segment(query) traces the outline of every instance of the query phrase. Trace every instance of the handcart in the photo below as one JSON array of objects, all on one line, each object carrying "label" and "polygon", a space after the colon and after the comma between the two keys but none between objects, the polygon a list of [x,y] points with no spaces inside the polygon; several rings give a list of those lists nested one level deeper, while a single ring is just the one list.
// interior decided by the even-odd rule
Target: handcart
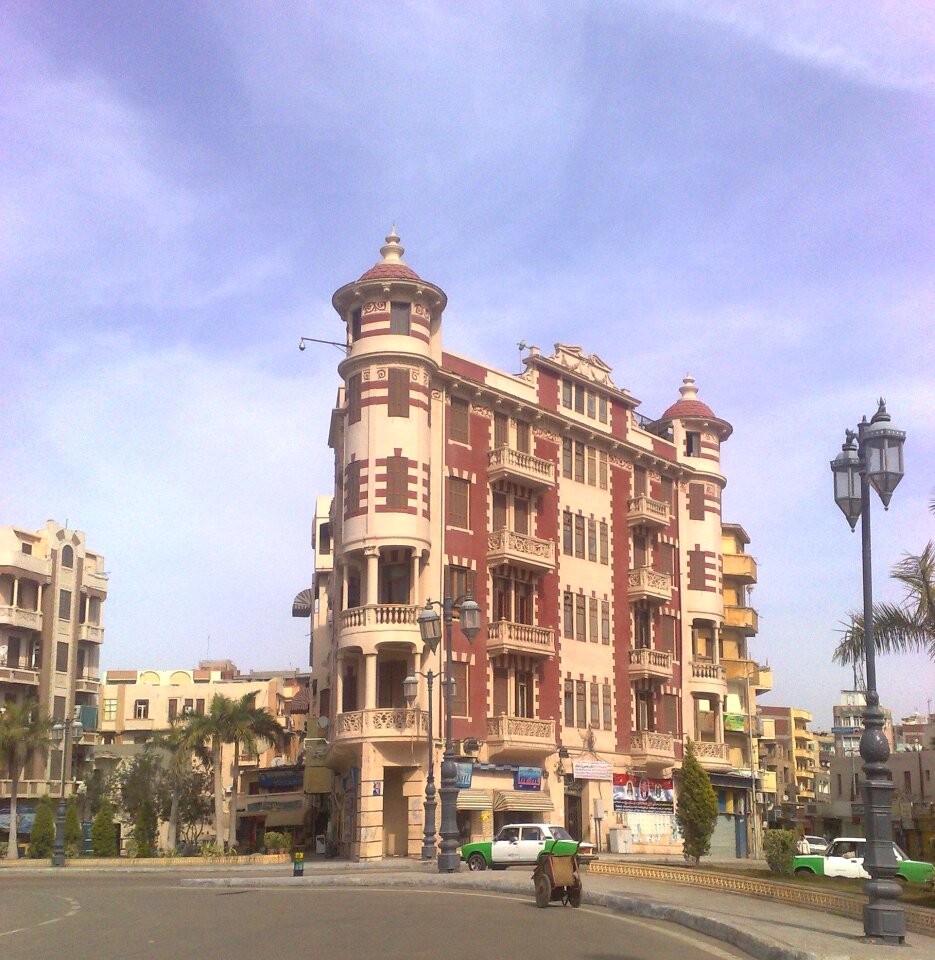
[{"label": "handcart", "polygon": [[545,908],[553,901],[559,901],[564,905],[570,904],[576,908],[580,906],[582,897],[582,887],[578,854],[579,842],[559,841],[547,841],[532,876],[534,882],[536,903],[538,907]]}]

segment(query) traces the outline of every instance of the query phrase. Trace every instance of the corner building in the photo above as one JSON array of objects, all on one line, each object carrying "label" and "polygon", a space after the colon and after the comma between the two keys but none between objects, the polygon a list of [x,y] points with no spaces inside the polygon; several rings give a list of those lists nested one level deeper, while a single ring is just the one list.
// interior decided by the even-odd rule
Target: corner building
[{"label": "corner building", "polygon": [[[446,294],[405,265],[396,231],[387,236],[380,262],[334,294],[333,304],[347,331],[347,353],[328,440],[335,456],[335,488],[327,519],[316,509],[316,563],[313,622],[315,711],[328,720],[326,762],[335,772],[331,830],[342,854],[356,859],[419,855],[428,746],[426,671],[440,672],[444,660],[423,650],[416,615],[428,599],[472,595],[482,607],[484,627],[472,646],[454,625],[453,727],[461,762],[458,816],[462,839],[489,837],[504,823],[528,820],[564,823],[574,835],[608,844],[610,831],[634,852],[678,852],[672,812],[673,780],[688,736],[712,774],[733,769],[723,721],[728,682],[719,644],[724,623],[720,448],[733,429],[700,401],[693,379],[685,377],[678,400],[655,421],[638,414],[639,401],[614,383],[601,357],[559,343],[549,357],[532,347],[521,375],[510,375],[442,349]],[[438,682],[433,739],[438,780],[443,728]],[[415,672],[421,684],[416,702],[406,702],[402,680]]]}]

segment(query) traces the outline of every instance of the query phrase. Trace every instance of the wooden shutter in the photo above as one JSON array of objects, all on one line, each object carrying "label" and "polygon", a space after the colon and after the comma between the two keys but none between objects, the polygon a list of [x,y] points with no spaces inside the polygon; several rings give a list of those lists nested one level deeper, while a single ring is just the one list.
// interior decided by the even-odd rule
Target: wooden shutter
[{"label": "wooden shutter", "polygon": [[361,463],[357,460],[347,465],[346,471],[345,490],[345,514],[350,515],[356,513],[360,508],[360,481]]},{"label": "wooden shutter", "polygon": [[508,669],[500,667],[495,667],[493,671],[493,700],[494,716],[504,715],[508,713],[508,698],[509,678]]},{"label": "wooden shutter", "polygon": [[388,417],[409,417],[409,373],[407,369],[401,368],[390,368],[388,375]]},{"label": "wooden shutter", "polygon": [[689,483],[689,517],[693,520],[704,520],[705,516],[704,487],[703,483]]},{"label": "wooden shutter", "polygon": [[509,421],[508,417],[502,414],[494,414],[494,449],[509,446]]},{"label": "wooden shutter", "polygon": [[387,457],[387,494],[386,498],[387,506],[392,510],[402,510],[408,507],[409,503],[408,492],[408,460],[404,457]]},{"label": "wooden shutter", "polygon": [[391,302],[391,317],[390,332],[393,334],[409,336],[410,332],[410,317],[411,305],[406,302]]},{"label": "wooden shutter", "polygon": [[565,437],[563,441],[562,470],[563,477],[572,478],[573,448],[573,443],[571,438]]},{"label": "wooden shutter", "polygon": [[469,511],[468,507],[469,499],[469,482],[463,478],[447,477],[448,525],[464,529],[468,529]]},{"label": "wooden shutter", "polygon": [[507,526],[507,494],[500,492],[494,492],[492,499],[492,531],[504,530]]},{"label": "wooden shutter", "polygon": [[605,565],[609,564],[609,530],[608,525],[604,520],[600,524],[600,562]]},{"label": "wooden shutter", "polygon": [[519,498],[514,498],[514,532],[528,536],[529,532],[529,501]]},{"label": "wooden shutter", "polygon": [[347,385],[347,400],[348,422],[353,423],[360,421],[361,417],[361,378],[358,373],[348,378]]},{"label": "wooden shutter", "polygon": [[610,685],[605,683],[602,688],[603,712],[603,728],[606,730],[612,730],[611,698],[611,689]]},{"label": "wooden shutter", "polygon": [[599,627],[598,613],[599,609],[599,601],[595,598],[589,598],[589,637],[591,642],[598,643]]},{"label": "wooden shutter", "polygon": [[469,402],[453,396],[450,406],[451,410],[450,419],[450,440],[466,444],[470,442],[469,429]]},{"label": "wooden shutter", "polygon": [[468,717],[468,664],[464,662],[454,662],[452,665],[455,684],[452,699],[452,716]]},{"label": "wooden shutter", "polygon": [[523,421],[516,421],[516,447],[519,452],[530,453],[530,431],[529,424]]}]

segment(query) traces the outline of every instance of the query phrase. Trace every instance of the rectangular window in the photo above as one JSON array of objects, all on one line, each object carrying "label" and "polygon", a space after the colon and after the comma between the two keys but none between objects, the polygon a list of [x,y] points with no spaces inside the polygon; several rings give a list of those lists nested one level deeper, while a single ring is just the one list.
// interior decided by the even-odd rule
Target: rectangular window
[{"label": "rectangular window", "polygon": [[575,598],[576,626],[575,636],[578,641],[586,642],[586,598],[581,594],[577,594]]},{"label": "rectangular window", "polygon": [[498,621],[512,621],[512,581],[506,577],[493,576],[494,619]]},{"label": "rectangular window", "polygon": [[904,791],[908,794],[910,794],[912,790],[911,781],[911,771],[907,770],[904,770],[903,773],[904,782],[903,787]]},{"label": "rectangular window", "polygon": [[532,584],[528,582],[515,581],[513,584],[514,588],[514,621],[521,624],[533,625],[534,596]]},{"label": "rectangular window", "polygon": [[24,542],[21,545],[21,552],[25,555],[32,555],[32,545]]},{"label": "rectangular window", "polygon": [[612,730],[611,702],[611,689],[610,684],[605,683],[602,687],[603,715],[603,726],[604,730]]},{"label": "rectangular window", "polygon": [[704,520],[705,516],[704,487],[703,483],[689,483],[689,516],[691,520]]},{"label": "rectangular window", "polygon": [[661,698],[661,730],[677,737],[679,734],[679,698],[671,694],[664,694]]},{"label": "rectangular window", "polygon": [[597,452],[595,447],[587,447],[587,483],[592,486],[597,486]]},{"label": "rectangular window", "polygon": [[584,729],[587,725],[586,710],[586,683],[582,680],[577,680],[576,685],[577,726]]},{"label": "rectangular window", "polygon": [[509,446],[509,418],[502,414],[494,414],[494,448],[496,449]]},{"label": "rectangular window", "polygon": [[492,531],[504,530],[507,526],[507,495],[502,492],[494,492],[492,496]]},{"label": "rectangular window", "polygon": [[453,396],[451,400],[450,425],[450,440],[467,444],[471,441],[469,428],[470,418],[469,402],[464,400]]},{"label": "rectangular window", "polygon": [[601,601],[601,642],[607,646],[610,642],[610,606],[609,601]]},{"label": "rectangular window", "polygon": [[674,654],[675,650],[676,621],[674,617],[668,616],[661,616],[659,623],[660,628],[657,640],[657,648],[662,651]]},{"label": "rectangular window", "polygon": [[600,562],[605,565],[609,565],[609,530],[607,522],[601,520],[600,527]]},{"label": "rectangular window", "polygon": [[596,417],[596,394],[592,391],[588,391],[587,396],[587,416],[593,419]]},{"label": "rectangular window", "polygon": [[574,479],[579,482],[584,482],[585,478],[585,444],[580,441],[574,441]]},{"label": "rectangular window", "polygon": [[351,311],[349,323],[352,343],[358,341],[361,337],[361,307],[356,307]]},{"label": "rectangular window", "polygon": [[566,591],[563,595],[563,636],[567,639],[574,639],[574,595],[570,592]]},{"label": "rectangular window", "polygon": [[646,469],[642,467],[635,467],[633,473],[633,480],[634,496],[643,496],[647,494],[648,486],[648,477]]},{"label": "rectangular window", "polygon": [[201,698],[196,698],[195,707],[195,715],[203,716],[205,712],[205,699]]},{"label": "rectangular window", "polygon": [[635,647],[638,649],[647,649],[651,647],[651,621],[649,611],[640,609],[634,612],[635,639]]},{"label": "rectangular window", "polygon": [[409,466],[408,459],[404,457],[395,456],[387,458],[387,505],[390,510],[405,510],[409,505],[408,487],[409,481]]},{"label": "rectangular window", "polygon": [[657,545],[658,567],[659,571],[670,575],[674,575],[674,545],[662,543]]},{"label": "rectangular window", "polygon": [[409,371],[403,368],[390,368],[388,375],[388,417],[409,417],[409,386],[410,380]]},{"label": "rectangular window", "polygon": [[148,719],[149,711],[149,699],[139,699],[135,701],[134,710],[134,719],[141,720]]},{"label": "rectangular window", "polygon": [[599,684],[592,682],[590,686],[590,726],[595,729],[600,729],[600,689]]},{"label": "rectangular window", "polygon": [[354,461],[347,465],[346,471],[345,492],[346,514],[351,515],[357,513],[360,509],[361,492],[360,488],[361,480],[361,461]]},{"label": "rectangular window", "polygon": [[585,389],[581,384],[575,383],[574,386],[574,410],[579,413],[584,413],[585,403],[584,397],[585,393]]},{"label": "rectangular window", "polygon": [[706,580],[705,557],[704,551],[698,550],[690,550],[688,553],[688,587],[692,590],[704,590],[706,586]]},{"label": "rectangular window", "polygon": [[571,679],[564,679],[564,723],[566,727],[573,727],[575,724],[575,706],[574,681]]},{"label": "rectangular window", "polygon": [[68,673],[69,645],[65,642],[57,642],[56,647],[56,671],[62,673]]},{"label": "rectangular window", "polygon": [[456,598],[464,596],[472,598],[476,596],[476,578],[475,571],[461,566],[445,566],[445,575],[446,595]]},{"label": "rectangular window", "polygon": [[347,383],[347,401],[348,423],[355,423],[361,421],[361,378],[358,373],[348,378]]},{"label": "rectangular window", "polygon": [[116,721],[117,699],[104,699],[103,704],[103,720],[108,721]]},{"label": "rectangular window", "polygon": [[575,556],[583,559],[585,556],[585,518],[580,514],[574,516],[575,528]]},{"label": "rectangular window", "polygon": [[605,396],[601,395],[599,398],[599,420],[603,423],[608,423],[608,402]]},{"label": "rectangular window", "polygon": [[598,619],[599,603],[597,599],[593,597],[589,599],[589,637],[591,642],[598,643]]},{"label": "rectangular window", "polygon": [[608,455],[606,451],[601,450],[598,454],[598,484],[601,489],[608,490]]},{"label": "rectangular window", "polygon": [[67,590],[61,589],[59,595],[59,611],[58,616],[62,619],[70,619],[71,613],[71,591]]},{"label": "rectangular window", "polygon": [[454,681],[454,687],[452,693],[452,716],[464,717],[468,716],[468,664],[464,662],[453,662],[452,667],[452,677]]},{"label": "rectangular window", "polygon": [[572,406],[572,382],[566,379],[567,380],[562,380],[562,405],[565,407],[570,409]]},{"label": "rectangular window", "polygon": [[672,510],[675,506],[673,498],[674,494],[674,485],[671,479],[663,477],[660,484],[660,492],[661,500]]},{"label": "rectangular window", "polygon": [[562,468],[562,475],[566,478],[572,478],[573,448],[573,443],[571,438],[565,437],[563,441]]},{"label": "rectangular window", "polygon": [[194,711],[194,700],[190,698],[186,698],[183,703],[182,710],[182,715],[187,716],[192,715]]},{"label": "rectangular window", "polygon": [[178,717],[178,706],[179,702],[177,698],[173,698],[168,700],[168,711],[167,716],[170,723]]},{"label": "rectangular window", "polygon": [[470,484],[468,480],[449,476],[447,482],[448,525],[464,529],[469,529],[469,496]]},{"label": "rectangular window", "polygon": [[563,553],[566,555],[573,555],[573,514],[566,509],[563,513]]},{"label": "rectangular window", "polygon": [[520,452],[529,454],[531,452],[530,443],[530,428],[527,422],[516,420],[516,449]]},{"label": "rectangular window", "polygon": [[524,535],[529,535],[529,512],[530,506],[528,500],[521,498],[514,498],[513,506],[514,522],[513,528],[515,532]]},{"label": "rectangular window", "polygon": [[700,456],[701,452],[700,439],[700,433],[696,432],[686,431],[686,455],[692,457]]},{"label": "rectangular window", "polygon": [[410,318],[411,304],[403,302],[391,302],[391,312],[390,333],[393,334],[409,336],[410,332]]},{"label": "rectangular window", "polygon": [[647,565],[647,542],[646,537],[642,534],[634,532],[633,537],[633,568],[639,568]]},{"label": "rectangular window", "polygon": [[593,562],[597,562],[597,526],[596,521],[592,518],[588,518],[588,559]]},{"label": "rectangular window", "polygon": [[515,676],[515,711],[514,716],[521,717],[530,717],[534,716],[533,705],[533,682],[532,673],[528,671],[517,670]]},{"label": "rectangular window", "polygon": [[493,701],[494,715],[497,716],[508,714],[509,673],[508,669],[500,667],[495,667],[493,671]]}]

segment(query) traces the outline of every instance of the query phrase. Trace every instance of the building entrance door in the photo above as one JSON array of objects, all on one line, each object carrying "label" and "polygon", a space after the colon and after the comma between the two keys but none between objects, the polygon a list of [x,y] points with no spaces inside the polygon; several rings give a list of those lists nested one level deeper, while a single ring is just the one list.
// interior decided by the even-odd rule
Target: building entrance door
[{"label": "building entrance door", "polygon": [[583,838],[582,831],[581,808],[581,796],[570,793],[565,793],[565,828],[574,839],[579,840]]},{"label": "building entrance door", "polygon": [[385,857],[405,857],[408,853],[408,828],[407,805],[403,793],[404,767],[384,767],[383,796],[383,852]]}]

